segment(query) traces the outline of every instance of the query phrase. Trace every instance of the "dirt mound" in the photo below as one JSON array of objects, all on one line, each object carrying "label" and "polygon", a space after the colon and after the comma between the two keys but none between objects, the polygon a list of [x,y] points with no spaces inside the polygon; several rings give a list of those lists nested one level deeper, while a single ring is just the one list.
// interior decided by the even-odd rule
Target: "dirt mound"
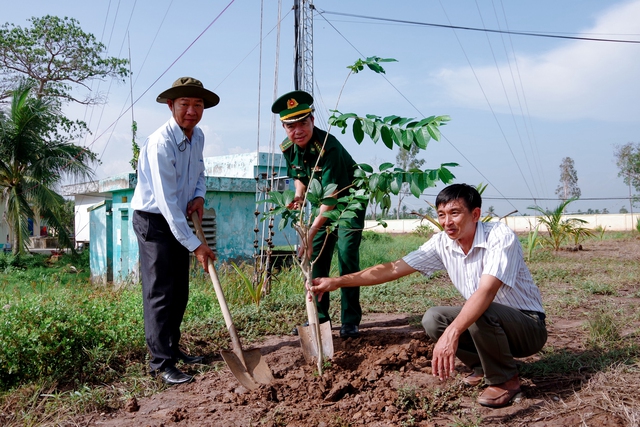
[{"label": "dirt mound", "polygon": [[[312,426],[331,427],[363,425],[376,427],[389,426],[511,425],[558,426],[577,425],[580,421],[580,413],[572,411],[552,420],[540,414],[548,403],[554,404],[565,398],[556,391],[558,386],[571,387],[572,381],[561,384],[556,381],[534,380],[523,377],[523,395],[507,408],[493,409],[481,407],[474,402],[480,389],[464,386],[460,379],[469,371],[463,366],[458,366],[460,374],[454,379],[442,382],[431,375],[430,360],[433,343],[429,341],[420,326],[418,316],[376,314],[367,316],[362,323],[361,338],[342,340],[334,327],[335,356],[321,377],[304,360],[297,336],[269,337],[259,347],[275,377],[274,383],[251,392],[241,386],[222,362],[220,371],[197,375],[194,383],[170,388],[151,397],[129,401],[123,410],[110,414],[95,414],[82,417],[76,421],[81,425],[120,426],[272,426]],[[623,421],[604,414],[598,425],[626,425]]]}]

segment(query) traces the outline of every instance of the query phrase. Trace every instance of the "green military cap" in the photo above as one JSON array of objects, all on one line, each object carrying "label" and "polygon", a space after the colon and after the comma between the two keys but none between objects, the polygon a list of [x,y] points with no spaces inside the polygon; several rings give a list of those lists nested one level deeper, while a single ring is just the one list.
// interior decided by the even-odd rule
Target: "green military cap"
[{"label": "green military cap", "polygon": [[281,121],[285,123],[293,123],[304,119],[312,113],[313,109],[311,106],[313,103],[313,96],[304,91],[293,91],[279,97],[272,105],[272,112],[278,114],[279,114]]}]

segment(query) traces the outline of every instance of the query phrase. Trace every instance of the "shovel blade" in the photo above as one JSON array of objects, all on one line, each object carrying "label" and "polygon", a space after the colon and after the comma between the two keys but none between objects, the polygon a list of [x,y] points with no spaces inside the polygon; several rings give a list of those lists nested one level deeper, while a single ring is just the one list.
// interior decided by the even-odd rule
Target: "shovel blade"
[{"label": "shovel blade", "polygon": [[246,366],[234,352],[229,350],[222,350],[221,355],[238,381],[246,388],[250,390],[254,390],[259,387],[259,384],[268,384],[274,379],[270,369],[266,363],[258,349],[250,349],[248,350],[242,350],[242,355],[245,362]]},{"label": "shovel blade", "polygon": [[[304,358],[307,363],[312,364],[318,358],[319,352],[316,342],[315,335],[315,329],[313,325],[307,326],[299,326],[297,327]],[[331,326],[330,322],[327,322],[319,324],[320,333],[322,344],[322,352],[324,357],[332,359],[334,355],[333,338],[331,331]]]}]

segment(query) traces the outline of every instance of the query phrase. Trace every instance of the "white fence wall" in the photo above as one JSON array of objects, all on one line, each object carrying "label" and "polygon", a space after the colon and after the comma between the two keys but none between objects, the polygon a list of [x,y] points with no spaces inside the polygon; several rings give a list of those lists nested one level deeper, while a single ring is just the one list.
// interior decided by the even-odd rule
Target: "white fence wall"
[{"label": "white fence wall", "polygon": [[[628,231],[635,230],[638,219],[640,219],[640,214],[598,214],[590,215],[580,214],[563,216],[563,219],[570,218],[577,218],[588,222],[583,227],[594,229],[599,226],[603,228],[607,231]],[[429,221],[417,219],[406,219],[402,220],[385,220],[387,227],[385,228],[377,224],[377,221],[365,221],[365,230],[369,230],[384,233],[408,233],[412,232],[421,224],[434,226]],[[534,216],[513,216],[502,219],[507,225],[517,232],[528,232],[538,224],[538,217]],[[544,226],[539,230],[544,232]]]}]

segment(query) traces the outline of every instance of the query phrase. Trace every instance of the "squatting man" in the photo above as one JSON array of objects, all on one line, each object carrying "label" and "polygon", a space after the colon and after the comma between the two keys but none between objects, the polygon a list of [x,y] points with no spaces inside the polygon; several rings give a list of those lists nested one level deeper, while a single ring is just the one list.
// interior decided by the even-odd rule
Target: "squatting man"
[{"label": "squatting man", "polygon": [[443,189],[436,198],[437,217],[444,231],[435,235],[418,249],[396,261],[377,265],[355,273],[333,278],[322,277],[313,279],[310,291],[321,299],[324,293],[345,287],[367,286],[385,283],[418,271],[428,276],[439,270],[446,270],[454,285],[467,301],[460,307],[430,307],[423,316],[422,324],[428,336],[436,342],[433,350],[432,365],[433,375],[445,380],[454,374],[456,356],[473,372],[462,380],[469,386],[478,386],[484,381],[488,386],[478,397],[478,403],[484,406],[499,407],[507,405],[520,391],[520,382],[514,357],[525,357],[537,353],[547,341],[545,317],[540,294],[524,261],[521,245],[515,233],[505,224],[498,222],[485,223],[479,221],[481,214],[481,196],[474,187],[464,184],[454,184]]}]

